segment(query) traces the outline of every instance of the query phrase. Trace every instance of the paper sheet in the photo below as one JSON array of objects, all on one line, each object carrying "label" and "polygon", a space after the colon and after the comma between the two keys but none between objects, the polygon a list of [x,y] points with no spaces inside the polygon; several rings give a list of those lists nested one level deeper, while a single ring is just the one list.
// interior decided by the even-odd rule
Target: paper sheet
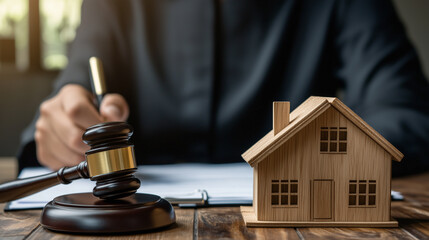
[{"label": "paper sheet", "polygon": [[[214,164],[187,164],[156,165],[140,166],[136,175],[142,182],[141,186],[138,192],[155,194],[164,197],[172,197],[181,196],[194,193],[197,190],[206,190],[208,194],[208,202],[210,205],[227,204],[251,204],[253,196],[253,172],[251,167],[246,163]],[[73,182],[67,185],[58,185],[24,198],[13,201],[8,205],[8,210],[12,210],[42,208],[50,201],[57,196],[65,194],[85,192],[91,192],[96,183],[86,179],[81,179]],[[20,173],[19,178],[24,178],[44,174],[50,172],[47,168],[26,168]]]}]

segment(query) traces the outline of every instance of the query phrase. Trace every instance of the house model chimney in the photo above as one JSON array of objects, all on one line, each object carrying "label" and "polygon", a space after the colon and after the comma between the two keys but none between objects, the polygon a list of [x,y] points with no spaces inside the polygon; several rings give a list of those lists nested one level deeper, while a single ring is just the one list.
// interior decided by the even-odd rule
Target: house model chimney
[{"label": "house model chimney", "polygon": [[290,102],[273,102],[273,127],[274,135],[275,135],[283,129],[289,124],[290,104]]}]

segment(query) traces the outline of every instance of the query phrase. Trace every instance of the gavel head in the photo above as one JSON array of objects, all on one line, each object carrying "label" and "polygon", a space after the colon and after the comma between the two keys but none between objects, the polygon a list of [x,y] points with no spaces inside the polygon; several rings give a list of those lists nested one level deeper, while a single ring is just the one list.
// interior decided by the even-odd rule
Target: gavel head
[{"label": "gavel head", "polygon": [[125,197],[134,194],[140,186],[140,181],[132,175],[137,169],[134,153],[134,146],[128,141],[133,133],[133,128],[128,124],[124,122],[107,122],[92,126],[86,130],[82,137],[83,141],[92,148],[86,152],[87,168],[91,180],[96,181],[96,185],[93,190],[93,194],[98,197],[104,199],[115,199]]}]

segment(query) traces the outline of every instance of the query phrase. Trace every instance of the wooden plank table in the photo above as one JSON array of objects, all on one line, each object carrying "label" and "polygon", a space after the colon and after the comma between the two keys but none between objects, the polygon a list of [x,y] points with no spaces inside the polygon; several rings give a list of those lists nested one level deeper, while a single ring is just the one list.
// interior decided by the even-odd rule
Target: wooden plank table
[{"label": "wooden plank table", "polygon": [[[77,239],[313,239],[317,238],[338,239],[429,239],[429,173],[417,175],[393,180],[393,189],[402,193],[406,201],[392,203],[392,216],[399,221],[400,228],[249,228],[245,227],[238,207],[187,208],[187,209],[176,208],[177,223],[163,231],[133,234],[90,236],[58,233],[47,230],[40,226],[39,221],[41,210],[33,210],[6,212],[1,211],[0,218],[0,239]],[[14,178],[14,172],[5,165],[0,165],[1,181]],[[0,208],[4,209],[4,204],[0,204]],[[9,167],[15,167],[11,163]]]}]

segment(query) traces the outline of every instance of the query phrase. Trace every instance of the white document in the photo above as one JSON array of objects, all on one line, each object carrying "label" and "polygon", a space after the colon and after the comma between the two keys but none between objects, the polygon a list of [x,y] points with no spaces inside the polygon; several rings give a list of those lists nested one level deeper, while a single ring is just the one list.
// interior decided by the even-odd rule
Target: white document
[{"label": "white document", "polygon": [[[139,166],[136,176],[141,180],[141,186],[138,191],[140,193],[148,193],[155,194],[168,199],[172,198],[193,197],[197,196],[202,191],[206,192],[208,205],[233,204],[245,205],[252,204],[253,194],[253,172],[251,167],[246,163],[212,164],[195,164],[187,163],[185,164],[155,165],[149,165]],[[96,183],[86,179],[79,179],[67,185],[58,185],[27,197],[10,202],[7,209],[12,210],[42,208],[50,201],[56,197],[61,195],[74,193],[91,192]],[[44,168],[25,168],[18,177],[23,178],[49,173],[50,171]]]}]

